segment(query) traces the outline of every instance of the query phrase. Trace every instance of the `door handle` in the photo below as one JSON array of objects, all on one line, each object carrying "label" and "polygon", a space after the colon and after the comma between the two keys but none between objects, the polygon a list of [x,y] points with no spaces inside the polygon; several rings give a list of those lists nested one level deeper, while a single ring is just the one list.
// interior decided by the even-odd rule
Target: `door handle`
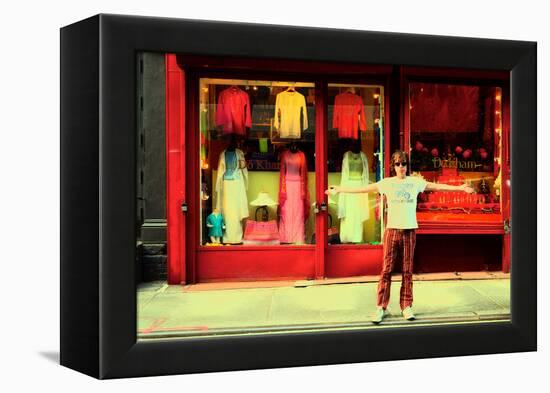
[{"label": "door handle", "polygon": [[315,206],[314,211],[316,214],[323,211],[323,212],[328,210],[327,206],[328,205],[324,202],[320,203],[316,203]]},{"label": "door handle", "polygon": [[188,210],[188,208],[187,203],[183,202],[181,206],[181,209],[182,213],[186,213]]},{"label": "door handle", "polygon": [[505,234],[510,234],[511,230],[511,227],[510,220],[506,219],[503,223],[504,231]]}]

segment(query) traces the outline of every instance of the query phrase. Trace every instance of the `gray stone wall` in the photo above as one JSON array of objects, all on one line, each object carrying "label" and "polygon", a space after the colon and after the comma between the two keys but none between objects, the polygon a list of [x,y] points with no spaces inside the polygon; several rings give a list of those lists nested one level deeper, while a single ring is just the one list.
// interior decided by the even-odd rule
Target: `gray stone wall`
[{"label": "gray stone wall", "polygon": [[138,127],[137,182],[138,186],[137,193],[138,251],[139,271],[142,282],[166,278],[166,154],[165,109],[165,62],[163,54],[151,53],[140,53],[138,57],[138,113],[137,123]]}]

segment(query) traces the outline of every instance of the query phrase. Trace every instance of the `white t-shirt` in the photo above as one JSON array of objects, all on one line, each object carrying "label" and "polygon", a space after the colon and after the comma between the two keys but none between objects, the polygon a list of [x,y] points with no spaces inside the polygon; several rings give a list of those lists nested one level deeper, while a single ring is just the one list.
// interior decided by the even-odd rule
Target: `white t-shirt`
[{"label": "white t-shirt", "polygon": [[392,177],[383,179],[376,184],[380,193],[386,195],[388,204],[387,221],[386,228],[403,229],[414,229],[418,228],[416,217],[417,199],[417,195],[425,190],[427,183],[423,178],[408,176],[404,179],[400,179],[396,176]]}]

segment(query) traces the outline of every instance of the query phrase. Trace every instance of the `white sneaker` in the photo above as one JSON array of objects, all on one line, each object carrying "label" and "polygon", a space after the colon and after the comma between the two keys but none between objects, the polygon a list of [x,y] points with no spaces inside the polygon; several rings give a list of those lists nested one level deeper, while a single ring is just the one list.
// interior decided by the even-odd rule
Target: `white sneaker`
[{"label": "white sneaker", "polygon": [[386,314],[386,310],[381,307],[378,307],[375,311],[372,317],[371,321],[376,324],[378,324],[382,321]]},{"label": "white sneaker", "polygon": [[409,306],[402,310],[402,314],[405,320],[413,320],[416,318],[410,306]]}]

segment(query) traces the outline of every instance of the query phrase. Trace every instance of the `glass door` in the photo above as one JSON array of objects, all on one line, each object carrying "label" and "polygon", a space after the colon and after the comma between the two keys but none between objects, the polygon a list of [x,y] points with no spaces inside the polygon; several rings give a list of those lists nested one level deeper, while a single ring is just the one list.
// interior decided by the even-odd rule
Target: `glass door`
[{"label": "glass door", "polygon": [[[327,162],[328,184],[359,188],[378,181],[384,176],[384,160],[385,98],[383,85],[329,83],[327,90],[327,143],[328,147]],[[367,194],[342,194],[328,197],[328,241],[325,272],[327,277],[343,277],[378,274],[381,258],[381,243],[383,227],[383,205],[377,192]]]}]

